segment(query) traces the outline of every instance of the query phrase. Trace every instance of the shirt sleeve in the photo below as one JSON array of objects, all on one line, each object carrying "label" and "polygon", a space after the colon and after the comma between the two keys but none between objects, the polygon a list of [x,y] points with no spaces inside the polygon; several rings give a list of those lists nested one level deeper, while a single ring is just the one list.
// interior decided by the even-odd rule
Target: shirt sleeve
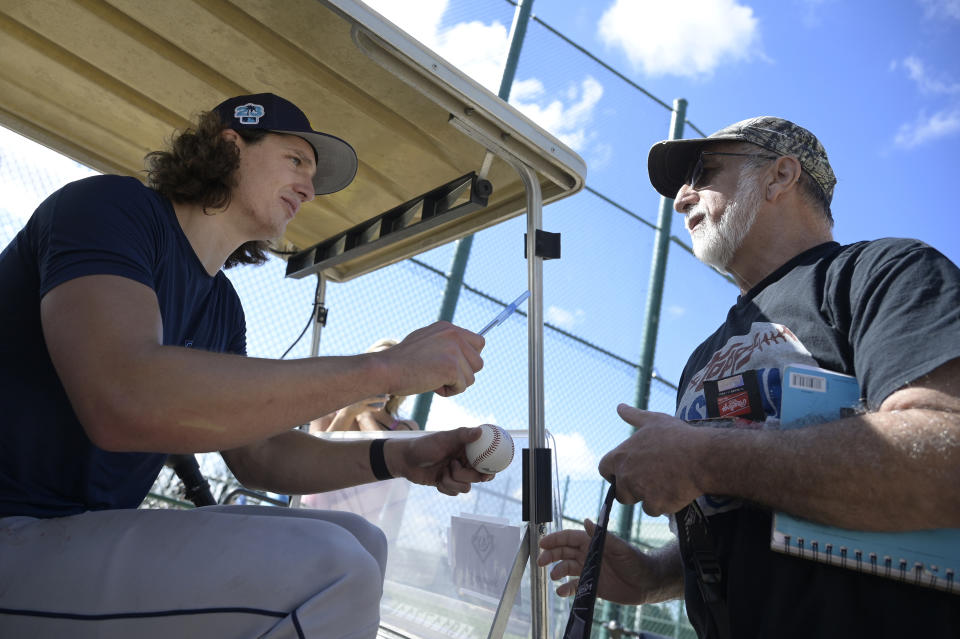
[{"label": "shirt sleeve", "polygon": [[850,278],[839,278],[849,286],[849,291],[837,291],[836,300],[849,300],[849,313],[835,312],[835,317],[849,316],[847,333],[856,372],[870,409],[876,409],[891,393],[960,355],[960,269],[942,254],[922,242],[910,240],[881,240],[869,244],[853,261]]},{"label": "shirt sleeve", "polygon": [[41,228],[39,262],[41,297],[61,283],[86,275],[103,274],[123,276],[155,288],[154,273],[157,264],[162,229],[158,217],[158,202],[144,186],[134,179],[115,176],[100,176],[69,184],[48,205]]},{"label": "shirt sleeve", "polygon": [[243,355],[247,355],[245,315],[242,309],[238,304],[237,317],[237,323],[228,348],[228,352]]}]

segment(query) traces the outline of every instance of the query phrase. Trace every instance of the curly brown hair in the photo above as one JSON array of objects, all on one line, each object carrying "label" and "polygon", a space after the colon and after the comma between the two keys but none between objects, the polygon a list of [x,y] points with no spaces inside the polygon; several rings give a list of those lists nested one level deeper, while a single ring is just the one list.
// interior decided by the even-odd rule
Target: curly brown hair
[{"label": "curly brown hair", "polygon": [[[201,114],[195,127],[190,127],[174,135],[167,150],[150,152],[146,157],[148,185],[172,201],[178,203],[199,204],[204,210],[224,208],[229,204],[233,188],[236,184],[235,172],[239,165],[239,150],[234,143],[223,138],[221,134],[227,127],[215,111],[208,111]],[[223,267],[227,269],[239,264],[263,264],[267,259],[267,241],[251,241],[243,244],[229,255]],[[255,144],[269,134],[266,130],[236,131],[248,143]]]}]

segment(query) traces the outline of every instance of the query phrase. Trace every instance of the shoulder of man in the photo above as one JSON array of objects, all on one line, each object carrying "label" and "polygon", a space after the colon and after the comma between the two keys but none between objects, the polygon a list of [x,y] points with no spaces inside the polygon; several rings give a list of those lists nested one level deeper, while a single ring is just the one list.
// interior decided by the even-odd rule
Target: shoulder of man
[{"label": "shoulder of man", "polygon": [[956,268],[950,260],[934,247],[920,240],[908,238],[887,238],[865,241],[842,246],[831,259],[832,263],[831,268],[849,269],[859,273],[880,275],[880,270],[896,266],[903,267],[922,263],[951,265]]},{"label": "shoulder of man", "polygon": [[80,216],[87,223],[92,222],[91,215],[102,221],[113,219],[125,219],[136,220],[140,223],[146,223],[146,219],[156,219],[162,227],[169,223],[171,217],[167,201],[162,195],[147,186],[135,177],[107,174],[80,179],[65,186],[50,200],[54,203],[62,224],[64,215],[69,218]]},{"label": "shoulder of man", "polygon": [[872,240],[866,240],[842,246],[839,254],[846,255],[866,255],[882,259],[885,256],[894,256],[906,254],[916,250],[935,250],[932,246],[920,240],[911,238],[888,237]]},{"label": "shoulder of man", "polygon": [[71,195],[83,197],[99,197],[120,198],[124,197],[151,198],[159,197],[157,193],[135,177],[110,174],[103,174],[80,179],[65,185],[61,190]]}]

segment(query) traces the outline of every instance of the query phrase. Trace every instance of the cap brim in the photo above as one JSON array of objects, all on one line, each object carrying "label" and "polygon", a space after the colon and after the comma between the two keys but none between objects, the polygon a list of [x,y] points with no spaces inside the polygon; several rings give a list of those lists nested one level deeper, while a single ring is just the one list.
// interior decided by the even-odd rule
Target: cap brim
[{"label": "cap brim", "polygon": [[717,141],[712,139],[702,138],[690,139],[661,141],[652,146],[648,155],[648,170],[650,181],[655,190],[663,196],[671,199],[675,198],[685,180],[688,169],[695,160],[700,149],[706,144]]},{"label": "cap brim", "polygon": [[345,188],[354,180],[358,167],[358,160],[356,152],[348,143],[341,139],[331,135],[316,132],[284,131],[277,130],[276,133],[293,135],[303,138],[314,148],[317,158],[317,171],[314,177],[313,182],[316,195],[332,194]]}]

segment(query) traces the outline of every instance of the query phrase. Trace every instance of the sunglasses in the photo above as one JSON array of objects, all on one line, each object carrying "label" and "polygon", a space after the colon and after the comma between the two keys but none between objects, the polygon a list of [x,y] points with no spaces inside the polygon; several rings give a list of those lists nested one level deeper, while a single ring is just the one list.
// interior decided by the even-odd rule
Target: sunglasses
[{"label": "sunglasses", "polygon": [[727,156],[750,157],[770,159],[777,159],[778,156],[766,154],[743,153],[727,152],[717,152],[701,151],[698,155],[697,161],[692,165],[685,176],[684,183],[690,186],[692,189],[697,190],[705,185],[700,181],[709,173],[709,169],[705,171],[703,164],[704,156]]}]

